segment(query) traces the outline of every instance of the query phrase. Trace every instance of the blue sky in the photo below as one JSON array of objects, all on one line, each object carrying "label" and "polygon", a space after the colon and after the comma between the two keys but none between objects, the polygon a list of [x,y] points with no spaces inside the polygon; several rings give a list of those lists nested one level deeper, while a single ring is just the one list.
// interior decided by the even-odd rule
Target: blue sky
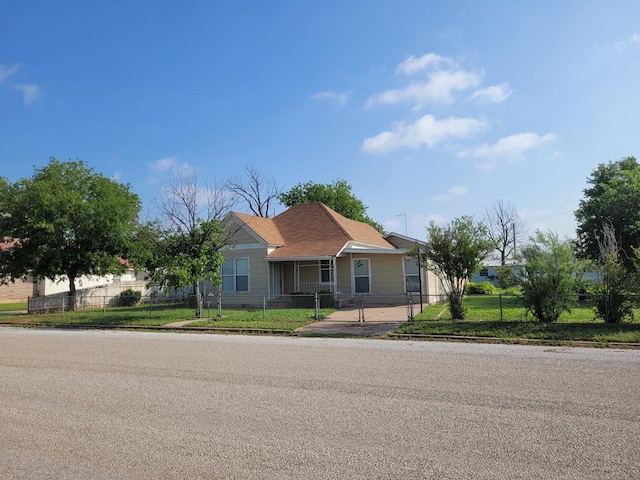
[{"label": "blue sky", "polygon": [[130,184],[148,207],[173,170],[187,169],[221,180],[241,173],[249,165],[276,178],[285,191],[300,182],[346,179],[369,208],[368,214],[394,232],[407,234],[423,239],[428,221],[443,222],[464,214],[481,218],[484,210],[499,198],[516,206],[530,229],[550,229],[571,237],[575,229],[573,212],[577,207],[588,176],[599,163],[640,154],[640,4],[637,0],[577,1],[375,1],[154,1],[142,0],[95,2],[62,0],[58,2],[6,2],[0,21],[0,175],[13,181],[30,176],[52,156],[62,160],[81,158],[102,174]]}]

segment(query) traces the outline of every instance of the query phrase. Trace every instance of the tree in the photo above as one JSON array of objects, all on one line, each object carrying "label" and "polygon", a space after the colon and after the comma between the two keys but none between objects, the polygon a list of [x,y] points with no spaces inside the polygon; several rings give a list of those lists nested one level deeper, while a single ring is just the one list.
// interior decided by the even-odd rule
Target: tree
[{"label": "tree", "polygon": [[436,273],[442,281],[448,301],[451,316],[455,319],[463,319],[466,313],[463,303],[464,288],[468,279],[479,267],[481,263],[494,247],[488,236],[486,227],[481,223],[475,223],[472,217],[464,216],[452,220],[446,227],[441,227],[431,222],[427,229],[427,238],[425,246],[419,253],[419,259],[422,265]]},{"label": "tree", "polygon": [[619,323],[627,319],[632,321],[634,304],[632,297],[638,284],[636,271],[627,271],[622,263],[614,227],[609,223],[604,223],[598,235],[599,256],[598,265],[598,278],[592,289],[594,306],[597,316],[607,323]]},{"label": "tree", "polygon": [[539,322],[556,322],[564,311],[570,312],[571,307],[576,303],[579,291],[582,284],[581,280],[584,267],[575,257],[571,242],[567,240],[561,241],[556,234],[552,232],[544,233],[537,231],[534,237],[530,238],[530,243],[522,249],[523,265],[517,279],[517,283],[522,289],[522,300],[527,311],[532,313]]},{"label": "tree", "polygon": [[526,234],[526,227],[520,218],[516,209],[514,206],[500,199],[485,210],[484,218],[484,222],[487,227],[489,237],[494,244],[495,250],[499,253],[501,266],[506,266],[509,259],[514,259],[517,255],[517,246],[523,243],[519,240]]},{"label": "tree", "polygon": [[52,157],[47,166],[35,169],[33,177],[21,180],[5,187],[3,214],[1,222],[3,236],[14,240],[13,245],[0,254],[0,276],[7,276],[13,280],[30,275],[37,278],[56,279],[63,275],[68,278],[70,295],[74,297],[76,292],[75,281],[81,275],[101,275],[121,272],[124,268],[119,258],[127,255],[141,205],[138,196],[131,192],[129,186],[118,183],[97,173],[81,161],[61,162]]},{"label": "tree", "polygon": [[280,189],[275,179],[266,177],[252,166],[249,166],[245,168],[244,180],[239,177],[235,177],[227,181],[227,189],[245,201],[249,210],[255,215],[268,218],[273,214],[273,202],[278,199],[280,193]]},{"label": "tree", "polygon": [[384,229],[381,224],[373,220],[366,214],[367,206],[359,199],[353,195],[351,186],[344,180],[340,179],[328,184],[317,184],[313,182],[299,183],[287,192],[280,194],[279,198],[281,203],[288,207],[299,204],[305,204],[317,202],[321,202],[342,215],[350,219],[367,223],[380,232],[384,234]]},{"label": "tree", "polygon": [[145,265],[150,274],[150,284],[166,288],[190,288],[196,300],[196,317],[202,317],[203,303],[199,288],[200,283],[209,278],[217,286],[220,280],[219,270],[223,260],[220,250],[229,240],[221,222],[230,210],[231,203],[229,195],[215,184],[201,187],[195,174],[173,177],[163,191],[163,197],[158,205],[158,218],[141,226],[139,232],[139,240],[149,247],[138,249],[145,258]]},{"label": "tree", "polygon": [[576,246],[580,257],[590,259],[595,262],[599,261],[600,252],[598,239],[603,224],[608,223],[613,227],[617,238],[621,261],[627,271],[631,271],[634,267],[633,262],[633,247],[640,247],[640,166],[634,157],[630,156],[617,161],[598,165],[591,175],[588,180],[589,187],[584,190],[585,198],[581,200],[575,214],[578,225]]}]

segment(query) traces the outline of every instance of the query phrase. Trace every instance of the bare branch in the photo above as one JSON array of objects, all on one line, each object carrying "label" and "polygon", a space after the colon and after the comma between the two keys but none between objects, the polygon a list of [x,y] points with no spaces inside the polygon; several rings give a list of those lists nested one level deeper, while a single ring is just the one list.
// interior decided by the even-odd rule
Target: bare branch
[{"label": "bare branch", "polygon": [[490,238],[500,256],[501,265],[506,265],[508,259],[512,259],[517,255],[517,251],[522,239],[526,234],[526,226],[520,218],[516,209],[514,206],[499,199],[490,207],[485,210],[484,218],[484,222],[488,229]]},{"label": "bare branch", "polygon": [[227,181],[226,187],[231,192],[243,200],[246,204],[249,211],[257,216],[269,218],[273,213],[273,204],[277,199],[281,190],[275,178],[268,178],[252,166],[245,167],[244,178],[235,177]]}]

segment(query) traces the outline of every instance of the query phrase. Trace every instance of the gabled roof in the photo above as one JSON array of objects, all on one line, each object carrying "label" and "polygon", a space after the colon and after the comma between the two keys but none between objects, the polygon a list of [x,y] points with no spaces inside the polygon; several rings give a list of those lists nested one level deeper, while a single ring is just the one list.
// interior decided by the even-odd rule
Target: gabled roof
[{"label": "gabled roof", "polygon": [[265,241],[269,246],[279,246],[284,244],[284,241],[278,229],[271,218],[266,218],[239,213],[232,213],[247,226],[257,235]]},{"label": "gabled roof", "polygon": [[347,247],[354,246],[375,250],[386,250],[395,251],[395,247],[370,225],[349,219],[336,212],[322,203],[312,203],[293,206],[275,217],[270,219],[235,213],[236,217],[244,223],[270,246],[278,247],[268,254],[268,258],[300,258],[336,256]]}]

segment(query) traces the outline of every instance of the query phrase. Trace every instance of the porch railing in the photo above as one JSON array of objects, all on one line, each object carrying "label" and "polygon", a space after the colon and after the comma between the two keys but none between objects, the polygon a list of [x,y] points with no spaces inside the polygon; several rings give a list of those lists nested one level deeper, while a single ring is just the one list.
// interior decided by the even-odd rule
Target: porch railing
[{"label": "porch railing", "polygon": [[333,283],[315,282],[299,282],[299,287],[297,290],[300,292],[309,293],[313,293],[318,292],[324,290],[333,291]]}]

